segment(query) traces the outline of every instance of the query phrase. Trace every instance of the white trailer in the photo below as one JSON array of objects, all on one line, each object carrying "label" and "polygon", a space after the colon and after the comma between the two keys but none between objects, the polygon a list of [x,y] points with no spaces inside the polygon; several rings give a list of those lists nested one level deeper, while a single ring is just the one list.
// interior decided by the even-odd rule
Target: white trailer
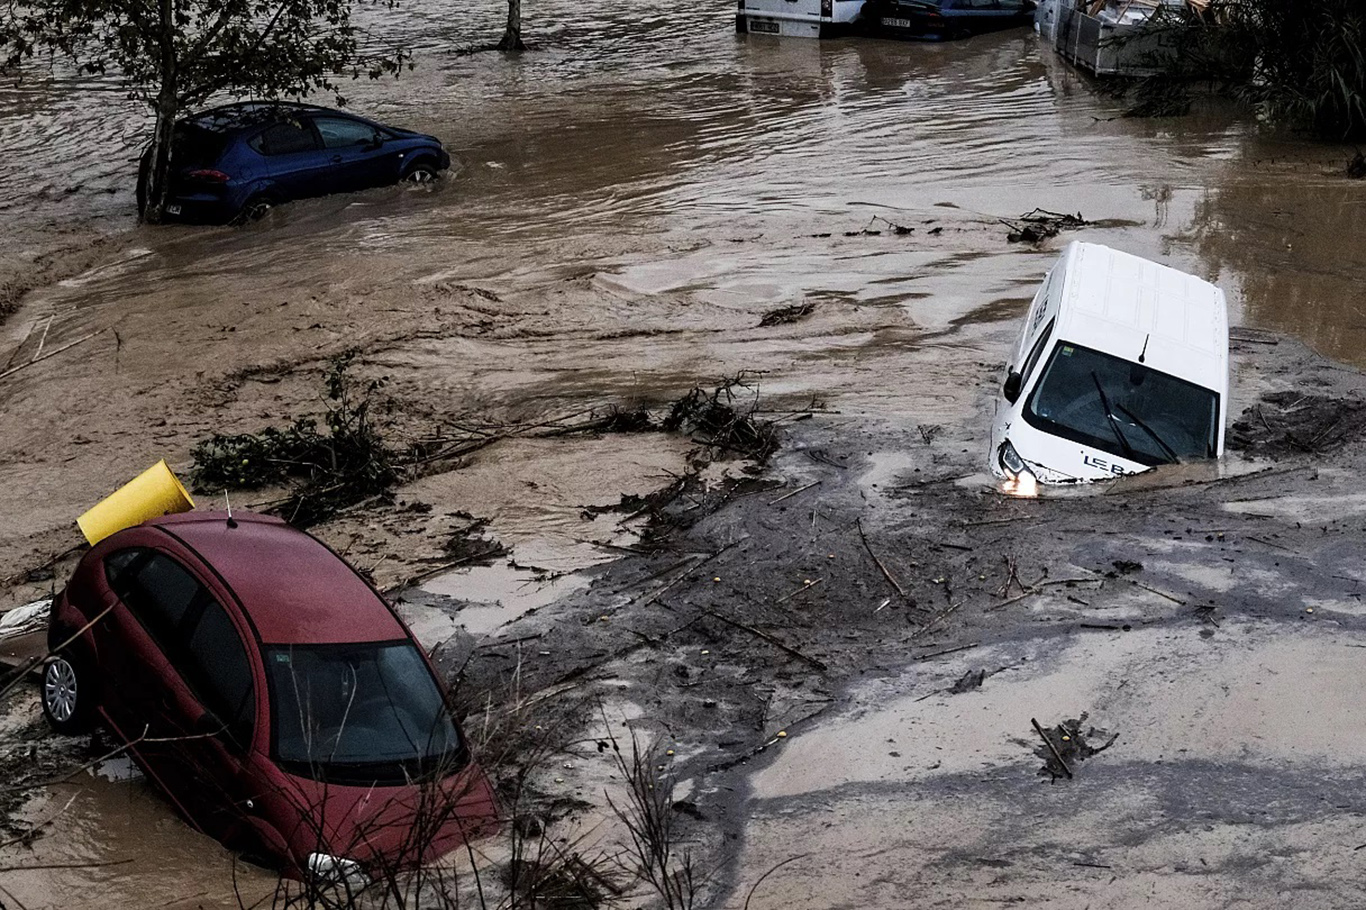
[{"label": "white trailer", "polygon": [[827,37],[848,32],[859,17],[864,0],[738,0],[736,32],[812,38]]}]

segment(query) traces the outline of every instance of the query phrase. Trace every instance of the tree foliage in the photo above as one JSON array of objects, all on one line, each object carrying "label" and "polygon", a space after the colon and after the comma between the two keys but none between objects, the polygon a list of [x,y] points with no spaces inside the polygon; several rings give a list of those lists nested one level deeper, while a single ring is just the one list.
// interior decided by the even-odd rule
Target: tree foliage
[{"label": "tree foliage", "polygon": [[1173,53],[1160,61],[1164,74],[1150,84],[1148,93],[1170,90],[1173,81],[1207,81],[1250,104],[1272,122],[1307,128],[1328,139],[1366,138],[1366,4],[1358,0],[1213,0],[1202,14],[1189,10],[1157,17],[1152,27],[1166,31]]},{"label": "tree foliage", "polygon": [[180,113],[220,96],[277,99],[321,89],[334,92],[341,104],[340,86],[343,80],[399,73],[409,60],[402,47],[384,47],[351,20],[354,3],[392,9],[397,0],[7,0],[0,8],[0,70],[21,75],[26,61],[38,57],[70,59],[84,74],[116,74],[133,96],[148,103],[156,115],[152,160],[150,217],[155,220],[164,201],[165,176],[169,172],[173,122]]}]

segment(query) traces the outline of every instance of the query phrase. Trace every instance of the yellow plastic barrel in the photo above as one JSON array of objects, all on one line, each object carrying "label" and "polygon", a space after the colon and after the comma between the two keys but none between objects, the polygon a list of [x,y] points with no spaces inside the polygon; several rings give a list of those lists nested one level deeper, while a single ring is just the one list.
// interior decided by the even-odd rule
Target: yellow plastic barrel
[{"label": "yellow plastic barrel", "polygon": [[194,503],[189,493],[167,465],[165,460],[161,460],[80,516],[76,522],[91,546],[120,530],[137,525],[149,519],[169,514],[184,512],[194,508]]}]

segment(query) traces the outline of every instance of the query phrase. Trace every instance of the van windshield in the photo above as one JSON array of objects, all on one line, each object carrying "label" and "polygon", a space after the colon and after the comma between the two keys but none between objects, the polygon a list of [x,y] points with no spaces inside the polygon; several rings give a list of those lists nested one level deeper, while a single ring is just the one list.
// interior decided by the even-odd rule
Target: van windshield
[{"label": "van windshield", "polygon": [[1149,466],[1189,459],[1213,458],[1216,454],[1219,423],[1219,396],[1213,391],[1136,363],[1066,342],[1058,342],[1025,407],[1024,419],[1037,429]]},{"label": "van windshield", "polygon": [[399,782],[437,770],[448,770],[461,753],[458,734],[435,681],[423,657],[410,641],[314,646],[267,647],[264,654],[271,685],[274,756],[293,773],[339,782]]}]

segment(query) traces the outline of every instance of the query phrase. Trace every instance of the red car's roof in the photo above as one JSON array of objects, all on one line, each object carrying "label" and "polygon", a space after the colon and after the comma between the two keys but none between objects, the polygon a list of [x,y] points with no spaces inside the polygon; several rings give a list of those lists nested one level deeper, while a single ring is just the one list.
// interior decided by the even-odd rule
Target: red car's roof
[{"label": "red car's roof", "polygon": [[277,519],[242,513],[234,514],[235,527],[229,527],[226,513],[188,513],[161,518],[148,522],[184,542],[217,572],[235,594],[265,644],[324,644],[391,640],[408,636],[405,630],[388,607],[350,567],[319,541]]}]

